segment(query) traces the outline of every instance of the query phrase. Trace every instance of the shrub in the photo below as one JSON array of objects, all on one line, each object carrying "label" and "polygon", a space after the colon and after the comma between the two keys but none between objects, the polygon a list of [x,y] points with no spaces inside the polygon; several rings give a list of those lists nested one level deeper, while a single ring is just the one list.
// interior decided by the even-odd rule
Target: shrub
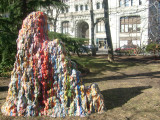
[{"label": "shrub", "polygon": [[78,57],[79,55],[79,53],[82,52],[82,49],[87,52],[85,48],[83,46],[87,41],[88,43],[88,39],[80,38],[72,38],[67,35],[59,33],[51,32],[49,32],[48,35],[50,40],[57,39],[57,38],[61,40],[65,43],[66,50],[69,56],[70,54],[70,52],[77,53]]},{"label": "shrub", "polygon": [[151,43],[147,45],[146,50],[148,52],[154,53],[155,54],[157,50],[157,53],[160,49],[160,45],[156,43]]},{"label": "shrub", "polygon": [[115,50],[116,53],[121,54],[129,55],[134,54],[135,49],[133,48],[125,48],[123,49],[119,48]]}]

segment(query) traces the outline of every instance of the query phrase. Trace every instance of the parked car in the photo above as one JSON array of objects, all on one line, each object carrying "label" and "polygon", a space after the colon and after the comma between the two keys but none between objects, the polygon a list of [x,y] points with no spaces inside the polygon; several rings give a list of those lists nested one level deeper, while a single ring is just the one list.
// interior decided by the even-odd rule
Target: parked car
[{"label": "parked car", "polygon": [[90,51],[91,50],[94,48],[97,50],[95,51],[98,51],[98,47],[97,46],[89,45],[85,47],[87,47]]},{"label": "parked car", "polygon": [[[91,52],[94,47],[93,45],[83,45],[80,49],[81,53],[87,53]],[[98,51],[98,47],[96,45],[95,47],[96,51]]]}]

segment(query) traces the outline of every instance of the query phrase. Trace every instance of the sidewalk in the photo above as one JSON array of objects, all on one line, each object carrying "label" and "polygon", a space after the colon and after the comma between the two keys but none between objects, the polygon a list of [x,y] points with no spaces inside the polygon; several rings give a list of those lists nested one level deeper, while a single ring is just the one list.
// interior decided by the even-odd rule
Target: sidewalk
[{"label": "sidewalk", "polygon": [[108,54],[108,50],[99,50],[95,53],[98,54],[104,54],[102,55],[107,54]]}]

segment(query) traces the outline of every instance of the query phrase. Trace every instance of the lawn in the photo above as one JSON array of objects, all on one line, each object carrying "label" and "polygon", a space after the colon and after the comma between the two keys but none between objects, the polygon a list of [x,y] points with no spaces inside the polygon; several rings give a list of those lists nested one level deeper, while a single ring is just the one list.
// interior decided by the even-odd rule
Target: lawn
[{"label": "lawn", "polygon": [[[94,113],[84,118],[76,117],[69,117],[63,118],[66,120],[73,119],[94,120],[92,119],[99,120],[160,120],[160,64],[160,60],[155,60],[151,57],[135,56],[125,56],[115,57],[115,62],[110,64],[107,60],[107,56],[95,56],[97,57],[85,56],[78,57],[76,56],[72,56],[72,59],[76,60],[79,63],[84,67],[89,69],[90,73],[84,76],[83,77],[83,81],[85,85],[89,85],[92,83],[97,83],[99,86],[102,93],[104,97],[107,110],[103,114]],[[11,79],[7,78],[0,78],[0,107],[4,103],[7,93],[8,85]],[[0,120],[5,120],[10,119],[21,120],[21,119],[25,120],[26,118],[20,117],[8,117],[4,116],[0,112]],[[46,119],[44,120],[50,119],[54,119],[56,118],[44,117],[32,117],[28,118],[29,119],[37,120]],[[55,119],[60,119],[59,117]]]}]

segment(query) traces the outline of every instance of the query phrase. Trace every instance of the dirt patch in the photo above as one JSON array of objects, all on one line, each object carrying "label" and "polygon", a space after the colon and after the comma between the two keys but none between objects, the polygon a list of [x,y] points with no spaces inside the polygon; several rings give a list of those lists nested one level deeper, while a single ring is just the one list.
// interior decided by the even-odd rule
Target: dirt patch
[{"label": "dirt patch", "polygon": [[[99,86],[104,97],[107,110],[103,114],[94,113],[84,118],[76,117],[67,117],[63,119],[67,120],[72,119],[72,120],[76,119],[93,120],[93,119],[97,120],[159,120],[160,118],[160,68],[160,60],[155,60],[154,57],[132,56],[115,56],[115,63],[107,63],[107,56],[96,56],[97,59],[102,59],[104,68],[97,73],[92,72],[83,78],[85,85],[89,85],[92,83],[97,83]],[[0,107],[3,104],[7,95],[8,86],[11,78],[0,78]],[[3,116],[0,111],[0,120],[12,119],[16,120],[27,119],[22,117],[9,117]],[[46,119],[44,120],[50,119],[54,119],[56,118],[44,117],[30,117],[29,119],[37,120]],[[59,117],[55,119],[60,119]]]}]

